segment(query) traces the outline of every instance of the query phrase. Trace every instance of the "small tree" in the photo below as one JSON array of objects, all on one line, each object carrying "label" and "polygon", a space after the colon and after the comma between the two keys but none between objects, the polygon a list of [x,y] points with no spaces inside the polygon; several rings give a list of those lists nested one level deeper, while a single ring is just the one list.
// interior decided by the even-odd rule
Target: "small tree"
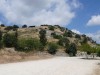
[{"label": "small tree", "polygon": [[2,47],[2,32],[0,30],[0,50]]},{"label": "small tree", "polygon": [[72,42],[67,50],[66,48],[66,53],[67,53],[71,56],[76,56],[77,50],[76,45],[73,43]]},{"label": "small tree", "polygon": [[61,39],[63,37],[60,35],[58,35],[54,32],[52,33],[51,34],[54,39]]},{"label": "small tree", "polygon": [[5,47],[14,47],[16,42],[16,39],[15,34],[10,34],[6,33],[3,37],[3,42]]},{"label": "small tree", "polygon": [[68,46],[70,42],[66,37],[62,37],[64,38],[59,39],[58,44],[65,47],[69,47]]},{"label": "small tree", "polygon": [[27,25],[23,25],[22,28],[27,28]]},{"label": "small tree", "polygon": [[58,44],[53,43],[49,43],[48,46],[48,53],[53,54],[53,55],[56,54],[58,46],[56,45]]},{"label": "small tree", "polygon": [[1,24],[1,27],[5,27],[5,25],[3,24]]},{"label": "small tree", "polygon": [[42,29],[39,31],[40,37],[40,41],[43,46],[45,46],[47,42],[46,34],[46,30]]},{"label": "small tree", "polygon": [[18,25],[13,25],[13,30],[15,31],[20,27]]},{"label": "small tree", "polygon": [[66,30],[64,34],[63,35],[63,36],[68,37],[72,37],[72,32],[70,31],[67,32]]},{"label": "small tree", "polygon": [[49,30],[55,31],[54,30],[55,27],[50,25],[49,28]]},{"label": "small tree", "polygon": [[81,37],[78,33],[77,35],[76,33],[75,38],[81,39]]},{"label": "small tree", "polygon": [[97,52],[97,56],[99,56],[100,58],[100,49],[98,48]]},{"label": "small tree", "polygon": [[8,31],[9,31],[13,29],[13,26],[8,26],[4,29]]},{"label": "small tree", "polygon": [[85,36],[82,42],[84,44],[86,44],[88,40],[87,39]]}]

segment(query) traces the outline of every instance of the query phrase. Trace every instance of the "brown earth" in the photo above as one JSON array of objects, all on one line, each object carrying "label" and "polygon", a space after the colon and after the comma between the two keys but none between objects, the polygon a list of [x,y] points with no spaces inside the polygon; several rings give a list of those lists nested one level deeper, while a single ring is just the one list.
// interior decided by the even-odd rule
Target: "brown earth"
[{"label": "brown earth", "polygon": [[49,58],[54,57],[46,52],[31,52],[27,53],[23,52],[18,52],[16,51],[12,48],[6,48],[2,50],[0,50],[0,64],[8,63],[19,62],[32,60],[36,60]]}]

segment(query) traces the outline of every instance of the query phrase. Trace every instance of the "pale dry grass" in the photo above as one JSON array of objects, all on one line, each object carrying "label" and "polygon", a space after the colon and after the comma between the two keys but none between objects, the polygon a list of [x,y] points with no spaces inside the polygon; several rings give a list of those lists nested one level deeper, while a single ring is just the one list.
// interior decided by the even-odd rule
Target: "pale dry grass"
[{"label": "pale dry grass", "polygon": [[33,60],[37,60],[50,58],[53,56],[45,52],[31,52],[29,53],[13,51],[15,50],[12,48],[5,48],[7,49],[0,50],[0,64],[9,63],[16,62],[20,62]]}]

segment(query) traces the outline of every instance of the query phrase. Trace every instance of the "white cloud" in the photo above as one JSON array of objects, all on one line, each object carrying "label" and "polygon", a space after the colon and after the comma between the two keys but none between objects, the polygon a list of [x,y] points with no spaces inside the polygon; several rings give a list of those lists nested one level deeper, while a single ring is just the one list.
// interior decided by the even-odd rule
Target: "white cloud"
[{"label": "white cloud", "polygon": [[100,15],[94,15],[96,16],[92,16],[90,20],[88,21],[87,25],[90,26],[100,25]]},{"label": "white cloud", "polygon": [[100,31],[98,31],[94,33],[87,33],[86,35],[90,37],[92,37],[92,39],[96,41],[98,43],[100,43]]},{"label": "white cloud", "polygon": [[[100,30],[94,33],[85,33],[86,35],[90,37],[95,41],[98,43],[100,43]],[[84,34],[79,31],[75,29],[72,29],[71,31],[78,34]]]},{"label": "white cloud", "polygon": [[71,31],[78,34],[81,34],[81,32],[75,29],[72,29]]},{"label": "white cloud", "polygon": [[0,0],[0,13],[2,13],[5,18],[10,22],[12,22],[18,24],[36,25],[45,24],[50,24],[54,25],[57,24],[65,26],[65,25],[69,24],[74,17],[75,17],[75,13],[74,9],[78,8],[80,6],[80,2],[79,4],[78,0]]}]

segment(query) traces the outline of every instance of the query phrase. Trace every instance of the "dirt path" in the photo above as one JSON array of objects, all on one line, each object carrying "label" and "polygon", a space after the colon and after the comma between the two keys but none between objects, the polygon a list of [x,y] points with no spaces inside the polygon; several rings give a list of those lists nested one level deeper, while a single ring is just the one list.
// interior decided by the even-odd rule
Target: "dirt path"
[{"label": "dirt path", "polygon": [[76,57],[70,58],[72,57],[56,57],[54,58],[42,60],[33,61],[23,62],[16,63],[6,64],[1,64],[0,67],[0,75],[91,75],[91,74],[95,68],[97,63],[100,61],[96,60],[88,60],[80,59]]}]

